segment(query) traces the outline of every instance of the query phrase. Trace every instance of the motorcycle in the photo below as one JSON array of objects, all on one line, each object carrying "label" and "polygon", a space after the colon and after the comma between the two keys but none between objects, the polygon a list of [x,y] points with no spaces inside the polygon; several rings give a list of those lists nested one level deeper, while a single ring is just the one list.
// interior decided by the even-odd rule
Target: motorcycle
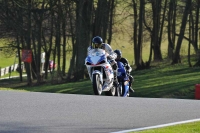
[{"label": "motorcycle", "polygon": [[[88,55],[85,60],[85,64],[87,68],[90,79],[92,83],[93,89],[95,95],[101,95],[104,91],[105,93],[105,95],[112,96],[113,96],[117,95],[118,91],[117,86],[114,81],[114,74],[111,66],[107,57],[108,56],[104,49],[93,49],[89,51]],[[107,87],[103,88],[103,86],[106,84],[104,83],[109,83]]]},{"label": "motorcycle", "polygon": [[118,84],[119,90],[119,95],[123,97],[129,97],[129,76],[127,75],[125,67],[123,63],[119,61],[117,61],[118,68],[118,72],[117,77],[119,85]]}]

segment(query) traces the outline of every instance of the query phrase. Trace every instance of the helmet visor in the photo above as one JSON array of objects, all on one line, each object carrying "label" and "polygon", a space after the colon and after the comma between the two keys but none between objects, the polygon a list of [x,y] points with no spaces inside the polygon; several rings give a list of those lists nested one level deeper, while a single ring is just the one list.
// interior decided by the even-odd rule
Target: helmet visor
[{"label": "helmet visor", "polygon": [[91,47],[96,48],[101,48],[101,42],[100,44],[98,43],[94,43],[92,44],[93,46]]}]

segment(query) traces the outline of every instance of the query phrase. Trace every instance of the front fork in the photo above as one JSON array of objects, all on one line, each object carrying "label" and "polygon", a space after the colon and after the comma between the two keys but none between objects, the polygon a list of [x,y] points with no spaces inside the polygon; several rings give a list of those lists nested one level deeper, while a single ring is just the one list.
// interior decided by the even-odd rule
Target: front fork
[{"label": "front fork", "polygon": [[[100,77],[100,82],[102,86],[103,84],[103,76],[102,72],[101,72],[98,70],[94,70],[92,73],[92,78],[93,80],[93,75],[96,74],[98,74]],[[92,82],[93,82],[93,81],[92,80]]]}]

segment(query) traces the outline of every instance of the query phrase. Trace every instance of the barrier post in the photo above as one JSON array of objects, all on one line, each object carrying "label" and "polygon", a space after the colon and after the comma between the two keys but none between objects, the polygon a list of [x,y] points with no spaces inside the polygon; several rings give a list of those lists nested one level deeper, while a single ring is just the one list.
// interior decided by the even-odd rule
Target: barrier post
[{"label": "barrier post", "polygon": [[199,99],[200,101],[200,84],[196,84],[195,87],[195,99]]}]

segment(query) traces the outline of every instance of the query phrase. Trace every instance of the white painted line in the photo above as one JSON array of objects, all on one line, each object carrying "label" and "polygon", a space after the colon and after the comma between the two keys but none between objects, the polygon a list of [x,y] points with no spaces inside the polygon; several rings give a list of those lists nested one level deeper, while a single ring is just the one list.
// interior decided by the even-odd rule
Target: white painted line
[{"label": "white painted line", "polygon": [[200,117],[199,119],[195,119],[183,121],[171,123],[159,125],[147,127],[133,129],[120,131],[114,132],[110,132],[113,133],[126,133],[130,132],[139,131],[151,129],[160,128],[170,126],[181,124],[183,124],[193,122],[200,121]]}]

